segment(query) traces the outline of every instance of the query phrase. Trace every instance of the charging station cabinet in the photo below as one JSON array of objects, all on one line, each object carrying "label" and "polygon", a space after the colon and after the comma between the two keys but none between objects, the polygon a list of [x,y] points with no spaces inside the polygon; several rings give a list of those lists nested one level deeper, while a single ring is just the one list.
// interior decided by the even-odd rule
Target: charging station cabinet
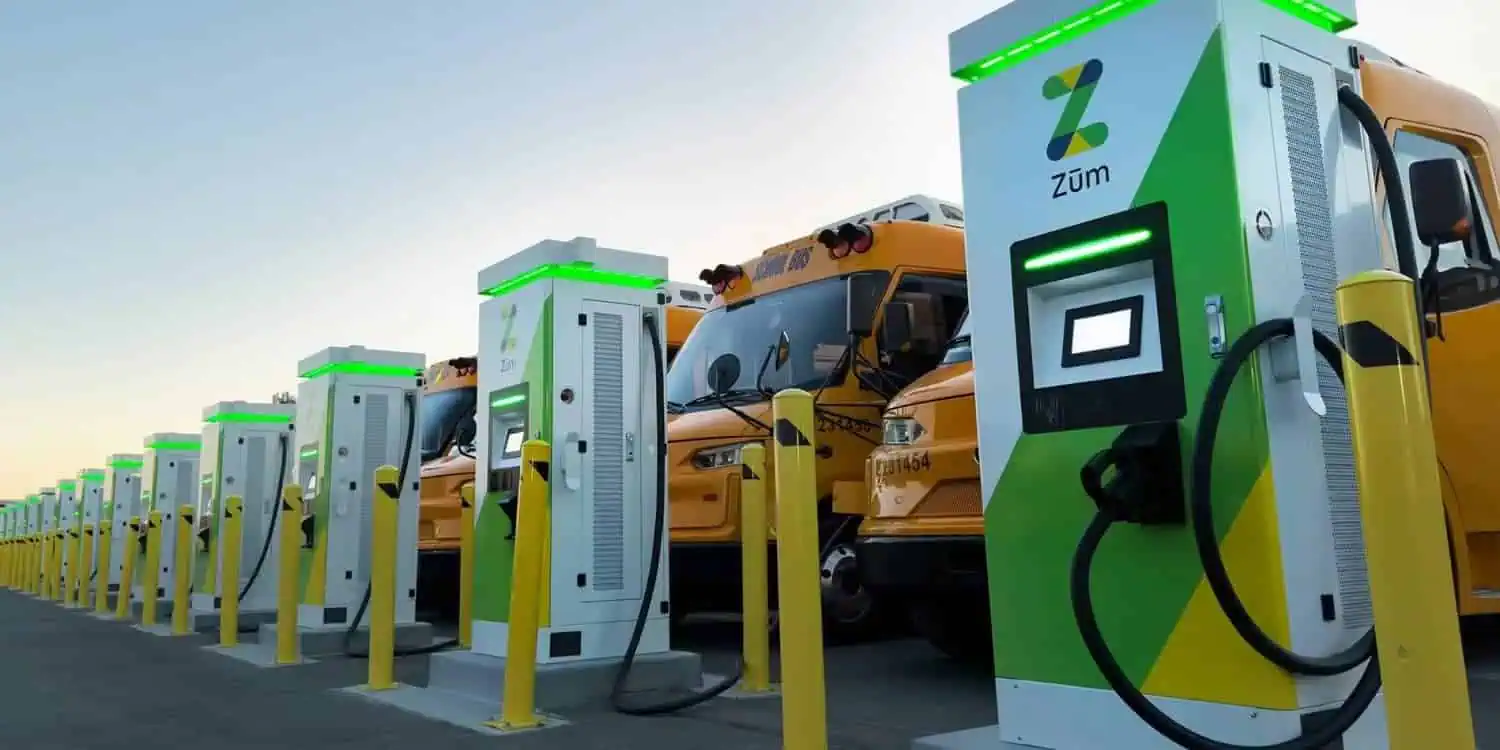
[{"label": "charging station cabinet", "polygon": [[[152,511],[161,511],[159,567],[155,573],[156,595],[162,607],[172,606],[166,598],[172,584],[175,564],[176,525],[182,504],[195,504],[198,497],[197,486],[201,441],[198,435],[182,433],[154,433],[145,439],[144,446],[140,502],[136,509],[144,535]],[[133,546],[137,556],[133,596],[136,601],[143,600],[151,577],[146,565],[146,545],[143,538]]]},{"label": "charging station cabinet", "polygon": [[125,555],[134,553],[136,543],[129,528],[130,518],[139,514],[141,492],[140,485],[140,475],[144,462],[143,454],[113,454],[107,459],[101,509],[101,522],[110,524],[111,532],[110,560],[101,562],[101,570],[107,570],[109,578],[107,591],[111,593],[117,592],[121,584]]}]

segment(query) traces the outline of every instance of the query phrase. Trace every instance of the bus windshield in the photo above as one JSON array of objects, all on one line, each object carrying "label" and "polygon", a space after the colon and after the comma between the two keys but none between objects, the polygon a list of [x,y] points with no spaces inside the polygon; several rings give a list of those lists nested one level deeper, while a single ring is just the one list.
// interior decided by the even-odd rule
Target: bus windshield
[{"label": "bus windshield", "polygon": [[842,358],[848,344],[845,328],[846,286],[842,278],[829,278],[774,292],[706,312],[685,341],[667,375],[667,400],[687,407],[715,408],[706,380],[709,366],[721,355],[732,352],[740,361],[740,376],[728,390],[753,397],[758,371],[767,354],[775,351],[781,333],[786,332],[790,345],[789,357],[780,370],[769,364],[761,385],[772,391],[788,388],[815,389],[821,387]]},{"label": "bus windshield", "polygon": [[959,325],[957,332],[949,344],[940,363],[942,365],[947,365],[971,361],[972,357],[970,320],[966,310],[964,316]]},{"label": "bus windshield", "polygon": [[424,394],[422,404],[421,447],[423,463],[443,455],[448,449],[463,418],[475,418],[477,388],[473,386],[452,389]]}]

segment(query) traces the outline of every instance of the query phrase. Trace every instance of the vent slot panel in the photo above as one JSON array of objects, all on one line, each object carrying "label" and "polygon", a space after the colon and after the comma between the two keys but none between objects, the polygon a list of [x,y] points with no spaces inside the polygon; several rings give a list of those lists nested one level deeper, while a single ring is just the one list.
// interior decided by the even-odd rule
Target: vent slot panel
[{"label": "vent slot panel", "polygon": [[589,448],[592,455],[592,486],[593,590],[598,591],[621,591],[624,587],[624,497],[625,493],[624,438],[624,377],[623,316],[616,314],[599,312],[592,315],[593,330],[592,437]]},{"label": "vent slot panel", "polygon": [[376,469],[387,461],[386,456],[388,451],[391,401],[389,394],[365,393],[363,399],[366,419],[362,458],[362,472],[356,480],[360,492],[353,500],[357,513],[357,528],[361,529],[357,576],[362,581],[370,581],[373,523],[371,508],[373,501],[373,476]]},{"label": "vent slot panel", "polygon": [[[1314,78],[1295,69],[1280,65],[1279,74],[1288,160],[1304,290],[1312,301],[1311,323],[1316,330],[1338,340],[1334,293],[1338,280],[1332,213]],[[1318,386],[1328,409],[1321,421],[1321,442],[1326,474],[1329,515],[1333,538],[1341,615],[1345,629],[1362,631],[1373,624],[1351,434],[1344,390],[1333,370],[1319,358],[1317,366]]]},{"label": "vent slot panel", "polygon": [[191,460],[179,458],[175,462],[174,494],[169,497],[169,501],[166,507],[159,508],[164,515],[171,514],[175,517],[179,508],[185,501],[196,497],[194,489],[198,479],[196,462]]}]

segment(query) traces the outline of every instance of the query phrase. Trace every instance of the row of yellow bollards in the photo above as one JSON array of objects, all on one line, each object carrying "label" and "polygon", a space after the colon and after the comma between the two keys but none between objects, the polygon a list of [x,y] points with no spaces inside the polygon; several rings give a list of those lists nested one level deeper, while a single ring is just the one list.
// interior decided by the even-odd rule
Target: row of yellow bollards
[{"label": "row of yellow bollards", "polygon": [[[773,401],[781,674],[784,747],[790,750],[823,750],[827,742],[818,552],[813,397],[803,390],[778,392]],[[546,601],[544,574],[548,564],[550,444],[534,439],[523,444],[507,648],[509,655],[501,713],[494,726],[514,730],[538,726],[542,722],[535,709],[536,652],[540,620]],[[743,675],[739,688],[744,693],[771,692],[768,571],[769,515],[765,492],[766,454],[760,445],[744,449],[741,488],[744,607]],[[397,468],[384,465],[375,471],[371,546],[370,645],[366,689],[394,689],[397,512],[400,492]],[[71,602],[76,594],[86,607],[90,598],[84,570],[92,570],[93,526],[79,530],[9,540],[0,549],[0,573],[6,586]],[[296,575],[302,540],[297,523],[277,523],[278,567],[276,663],[298,664]],[[188,633],[193,507],[182,506],[175,529],[172,633]],[[462,499],[459,641],[471,645],[472,617],[474,496],[467,486]],[[239,581],[243,499],[227,497],[219,539],[224,567],[220,581]],[[145,564],[153,572],[160,569],[163,513],[153,510],[147,518],[131,517],[124,545],[145,537]],[[226,648],[238,644],[238,597],[232,591],[221,597],[219,643]],[[302,517],[303,488],[293,485],[281,493],[281,519]],[[155,624],[158,603],[155,576],[148,574],[143,596],[142,624]],[[123,620],[130,614],[130,585],[120,585],[114,616]],[[97,611],[107,611],[107,576],[98,576],[92,597]],[[109,561],[112,540],[108,523],[99,525],[99,561]],[[69,545],[70,576],[58,591],[64,543]],[[135,554],[123,555],[122,581],[133,581]]]}]

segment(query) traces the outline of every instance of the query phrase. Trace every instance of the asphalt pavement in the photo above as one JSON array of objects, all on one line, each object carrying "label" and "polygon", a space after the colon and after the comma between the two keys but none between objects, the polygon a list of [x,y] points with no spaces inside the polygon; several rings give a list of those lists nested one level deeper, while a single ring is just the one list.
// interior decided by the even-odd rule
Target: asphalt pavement
[{"label": "asphalt pavement", "polygon": [[[252,750],[361,750],[442,748],[454,750],[534,750],[564,748],[571,750],[774,750],[781,747],[779,699],[718,700],[671,717],[627,717],[599,709],[568,714],[569,726],[497,738],[437,722],[334,689],[363,683],[365,662],[340,658],[292,668],[264,669],[199,648],[215,641],[208,636],[162,637],[0,589],[0,747],[33,750]],[[827,652],[829,747],[838,750],[906,750],[917,737],[995,723],[992,678],[944,659],[920,640],[897,640],[830,648]],[[1500,620],[1465,624],[1477,732],[1482,750],[1500,750]],[[732,669],[739,628],[730,622],[687,627],[678,646],[705,653],[705,670],[723,673]],[[397,680],[412,685],[426,684],[425,657],[398,659]]]}]

